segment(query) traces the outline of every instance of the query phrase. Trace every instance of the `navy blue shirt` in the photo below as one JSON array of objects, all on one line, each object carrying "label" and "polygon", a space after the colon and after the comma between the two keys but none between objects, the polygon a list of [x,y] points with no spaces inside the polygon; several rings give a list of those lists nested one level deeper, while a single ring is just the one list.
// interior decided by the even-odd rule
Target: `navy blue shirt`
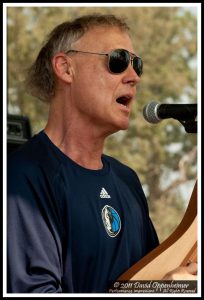
[{"label": "navy blue shirt", "polygon": [[151,250],[158,245],[158,240],[155,230],[149,217],[147,202],[137,175],[133,170],[116,160],[106,155],[102,155],[103,168],[99,170],[91,170],[80,166],[70,159],[54,145],[42,130],[31,139],[21,148],[8,157],[8,180],[7,184],[8,196],[7,202],[8,244],[8,292],[15,293],[101,293],[107,292],[111,281],[115,280],[124,272]]}]

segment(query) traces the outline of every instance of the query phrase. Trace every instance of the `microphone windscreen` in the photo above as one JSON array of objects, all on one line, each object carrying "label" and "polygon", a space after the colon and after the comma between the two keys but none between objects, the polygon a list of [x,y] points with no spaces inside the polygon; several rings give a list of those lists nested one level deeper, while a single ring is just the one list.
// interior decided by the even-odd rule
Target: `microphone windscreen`
[{"label": "microphone windscreen", "polygon": [[150,122],[148,123],[153,123],[155,124],[161,121],[162,120],[158,117],[157,113],[157,109],[159,105],[158,103],[153,101],[153,102],[147,104],[143,109],[143,115],[146,121]]}]

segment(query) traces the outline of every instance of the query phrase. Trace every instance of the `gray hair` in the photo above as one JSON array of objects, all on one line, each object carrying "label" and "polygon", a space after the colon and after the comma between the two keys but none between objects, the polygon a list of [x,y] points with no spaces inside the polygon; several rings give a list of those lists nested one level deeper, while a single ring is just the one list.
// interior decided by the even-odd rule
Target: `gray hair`
[{"label": "gray hair", "polygon": [[87,31],[92,27],[97,26],[108,26],[117,27],[122,30],[120,31],[129,32],[130,29],[124,20],[113,15],[109,14],[104,15],[100,14],[93,14],[80,17],[76,19],[71,22],[65,22],[55,27],[50,33],[48,37],[40,51],[35,61],[28,71],[27,77],[25,82],[27,91],[32,95],[36,97],[45,102],[50,102],[50,99],[54,96],[55,92],[54,88],[55,86],[55,79],[53,71],[52,66],[51,60],[54,55],[59,52],[68,52],[71,48],[72,43],[78,40]]}]

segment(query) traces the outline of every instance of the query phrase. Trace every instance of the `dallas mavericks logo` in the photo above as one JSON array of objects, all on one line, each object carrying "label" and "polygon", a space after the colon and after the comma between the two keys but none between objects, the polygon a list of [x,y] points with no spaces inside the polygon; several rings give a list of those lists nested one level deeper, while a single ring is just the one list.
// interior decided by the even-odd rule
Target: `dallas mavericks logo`
[{"label": "dallas mavericks logo", "polygon": [[104,226],[106,230],[106,231],[110,237],[114,237],[120,232],[121,226],[121,221],[119,216],[115,209],[108,205],[107,205],[103,207],[102,212],[102,218]]}]

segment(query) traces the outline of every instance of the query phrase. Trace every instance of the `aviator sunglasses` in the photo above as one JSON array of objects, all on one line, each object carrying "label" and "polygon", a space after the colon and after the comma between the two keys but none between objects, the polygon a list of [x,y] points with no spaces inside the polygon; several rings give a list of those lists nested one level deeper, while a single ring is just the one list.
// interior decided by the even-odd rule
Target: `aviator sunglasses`
[{"label": "aviator sunglasses", "polygon": [[143,62],[141,58],[132,53],[127,50],[123,49],[116,49],[112,51],[109,53],[100,53],[90,52],[75,50],[72,49],[65,53],[67,54],[70,52],[77,52],[81,53],[99,55],[104,55],[108,57],[108,67],[110,72],[116,74],[122,73],[123,72],[128,68],[129,64],[130,62],[134,70],[139,77],[142,75],[143,69]]}]

